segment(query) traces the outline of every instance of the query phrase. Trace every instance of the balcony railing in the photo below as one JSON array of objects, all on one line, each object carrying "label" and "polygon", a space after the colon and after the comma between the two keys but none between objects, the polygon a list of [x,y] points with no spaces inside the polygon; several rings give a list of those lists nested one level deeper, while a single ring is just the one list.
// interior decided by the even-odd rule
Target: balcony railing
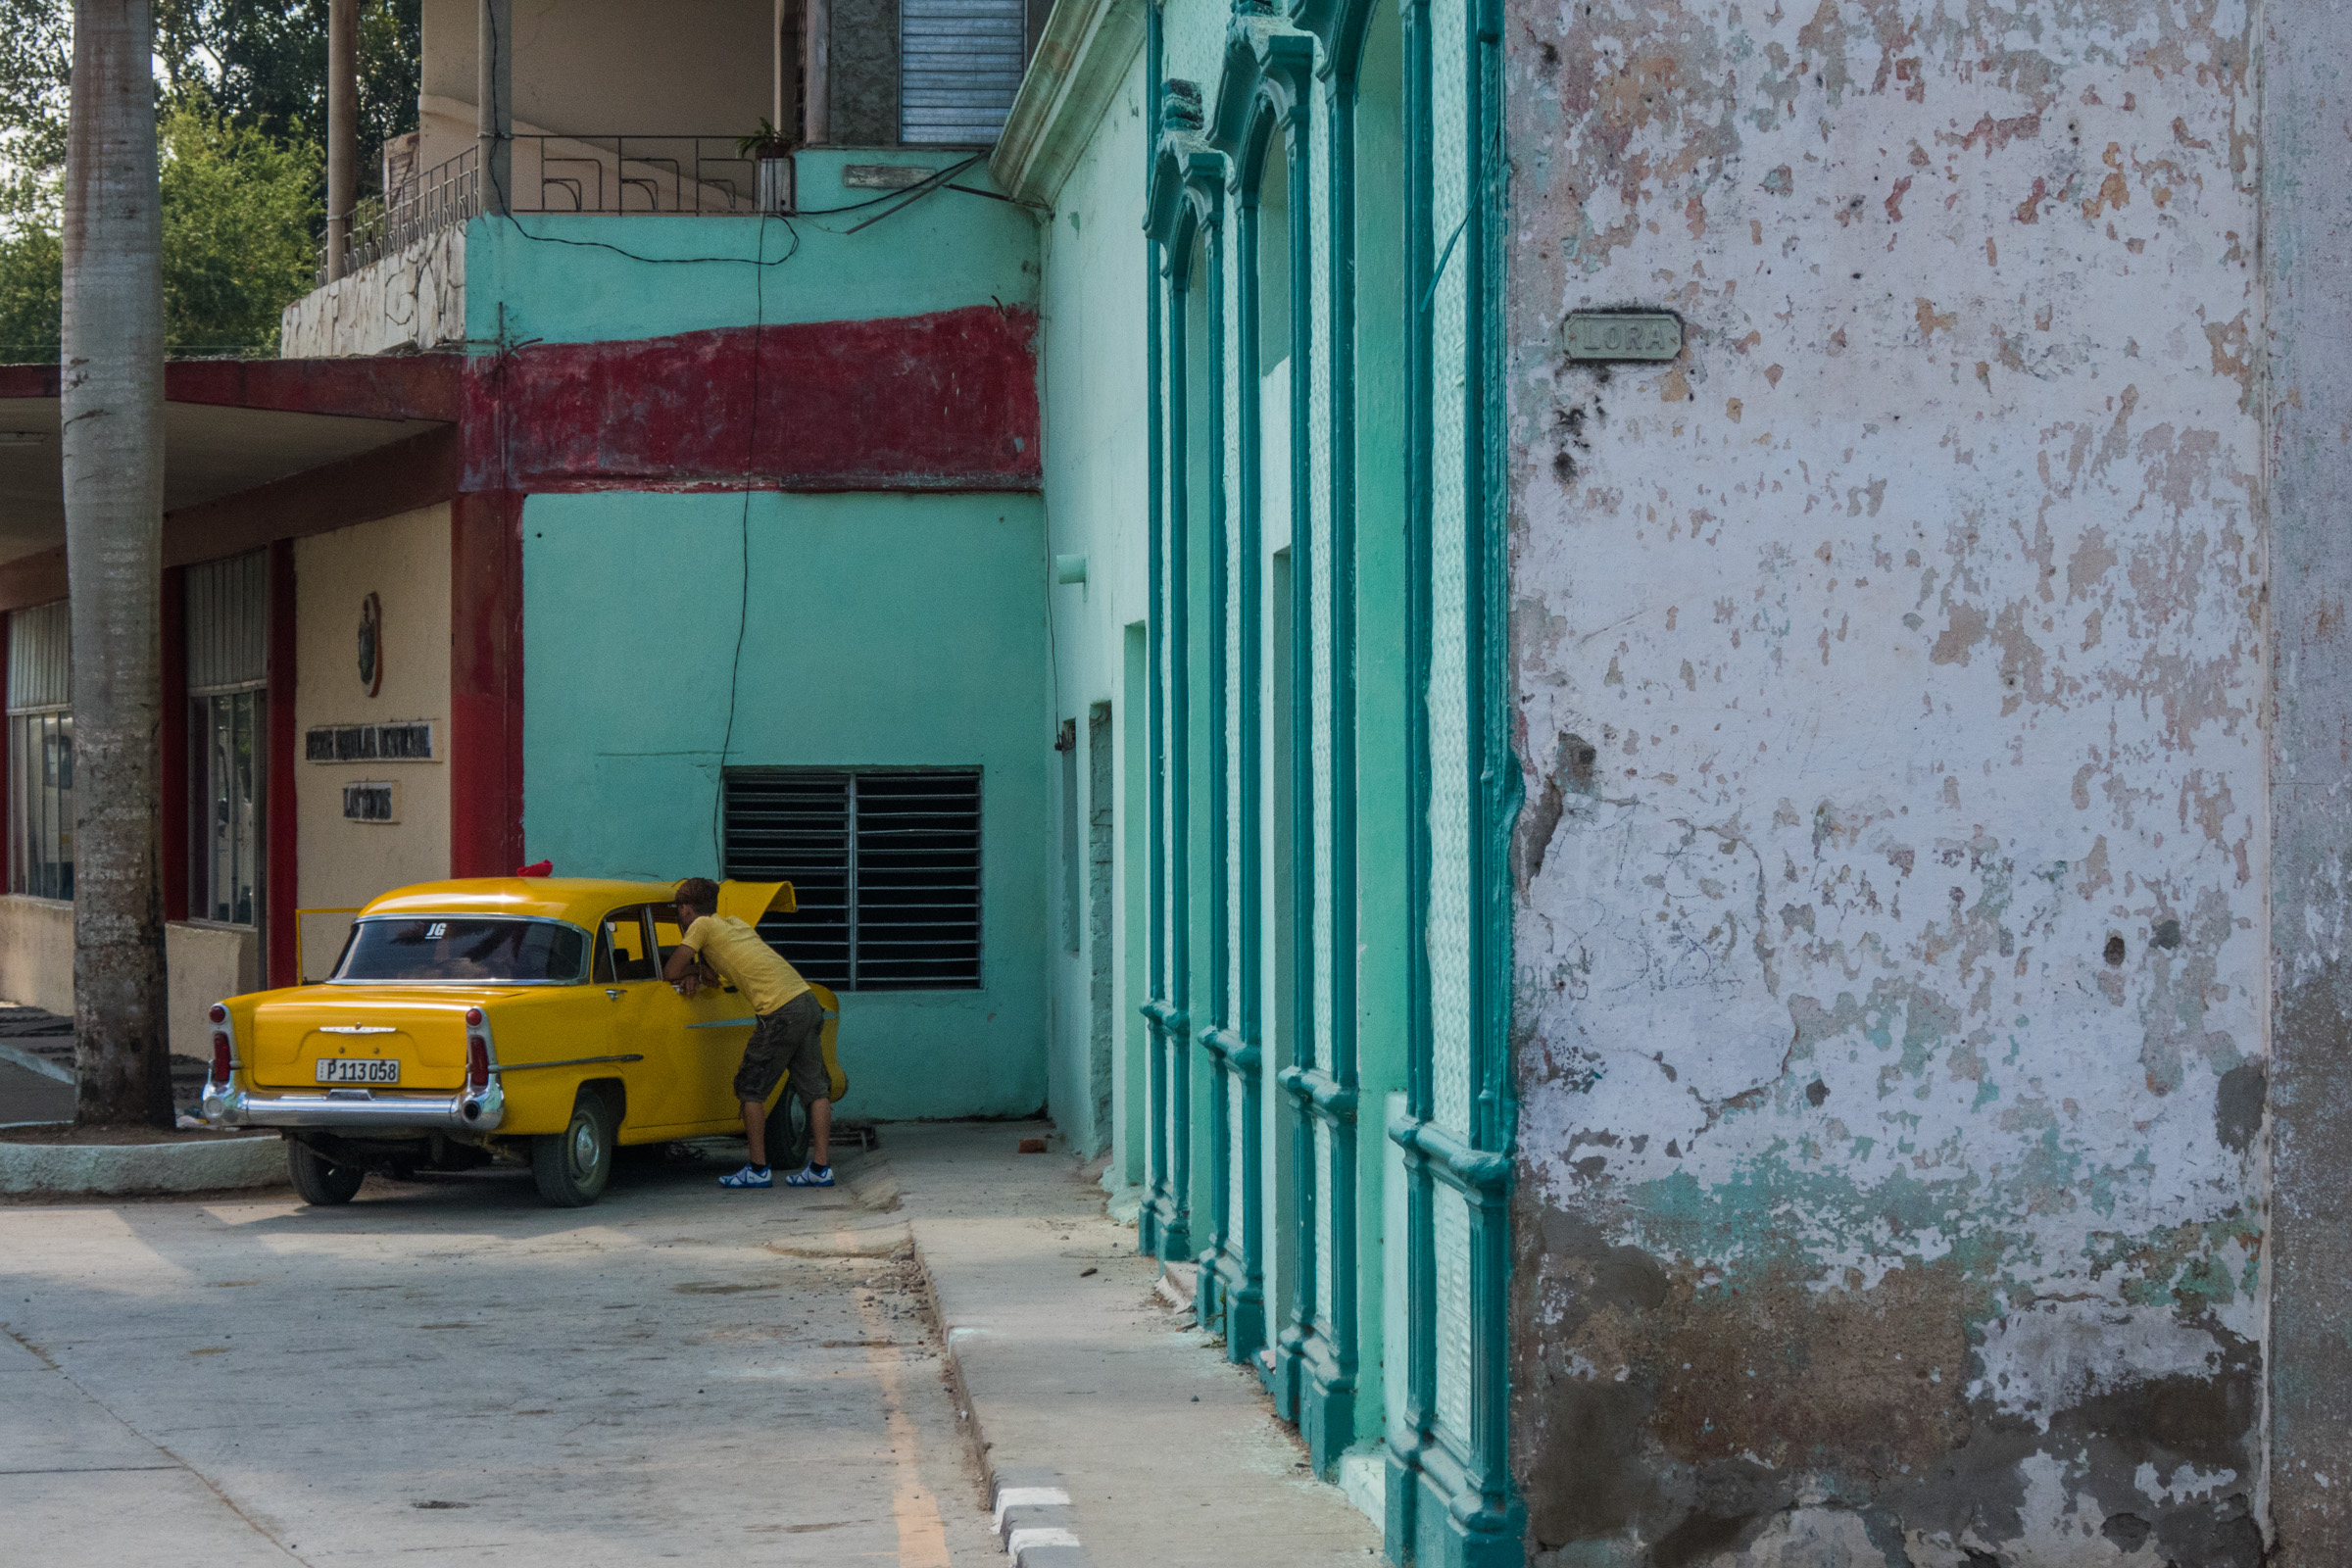
[{"label": "balcony railing", "polygon": [[[514,213],[708,216],[747,215],[758,211],[758,163],[738,152],[738,137],[723,135],[585,135],[518,134],[512,138],[510,209]],[[483,210],[478,149],[468,149],[406,184],[382,211],[356,223],[346,251],[348,273],[478,215]],[[318,252],[318,282],[327,281],[324,242]]]}]

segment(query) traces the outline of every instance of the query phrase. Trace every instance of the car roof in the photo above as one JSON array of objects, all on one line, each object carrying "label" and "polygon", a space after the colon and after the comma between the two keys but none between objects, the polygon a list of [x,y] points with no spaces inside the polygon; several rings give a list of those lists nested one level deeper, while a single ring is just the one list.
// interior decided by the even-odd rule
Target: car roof
[{"label": "car roof", "polygon": [[388,914],[494,914],[564,919],[589,927],[615,907],[635,903],[668,903],[673,899],[676,883],[589,878],[507,877],[453,880],[418,884],[390,891],[371,901],[360,911],[363,916]]}]

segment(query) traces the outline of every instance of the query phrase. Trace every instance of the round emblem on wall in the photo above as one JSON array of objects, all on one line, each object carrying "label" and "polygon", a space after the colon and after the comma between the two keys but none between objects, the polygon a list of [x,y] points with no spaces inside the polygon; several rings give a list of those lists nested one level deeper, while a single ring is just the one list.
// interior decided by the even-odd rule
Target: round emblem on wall
[{"label": "round emblem on wall", "polygon": [[383,670],[383,654],[380,598],[371,591],[364,598],[358,635],[358,668],[361,681],[370,699],[380,692]]}]

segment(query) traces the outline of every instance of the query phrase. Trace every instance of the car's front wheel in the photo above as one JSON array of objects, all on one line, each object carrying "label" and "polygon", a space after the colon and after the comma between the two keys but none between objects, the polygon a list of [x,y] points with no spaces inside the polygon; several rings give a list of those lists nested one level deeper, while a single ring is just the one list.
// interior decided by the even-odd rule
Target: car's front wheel
[{"label": "car's front wheel", "polygon": [[534,1138],[532,1145],[532,1170],[542,1198],[554,1206],[576,1207],[592,1204],[607,1187],[612,1167],[615,1141],[612,1113],[604,1098],[592,1090],[583,1092],[576,1101],[567,1128],[561,1134]]},{"label": "car's front wheel", "polygon": [[290,1180],[300,1197],[310,1205],[326,1206],[346,1203],[354,1198],[365,1178],[365,1172],[359,1168],[335,1163],[306,1144],[289,1139],[286,1148]]}]

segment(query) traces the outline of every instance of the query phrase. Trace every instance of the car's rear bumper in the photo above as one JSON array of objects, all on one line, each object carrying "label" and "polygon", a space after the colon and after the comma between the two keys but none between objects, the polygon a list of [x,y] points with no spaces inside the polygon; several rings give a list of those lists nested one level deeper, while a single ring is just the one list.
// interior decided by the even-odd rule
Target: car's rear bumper
[{"label": "car's rear bumper", "polygon": [[380,1096],[363,1088],[320,1093],[265,1094],[237,1086],[207,1085],[201,1104],[205,1120],[217,1127],[314,1127],[345,1130],[489,1133],[501,1125],[504,1113],[504,1089],[496,1077],[484,1091],[466,1090],[448,1098],[415,1095]]}]

